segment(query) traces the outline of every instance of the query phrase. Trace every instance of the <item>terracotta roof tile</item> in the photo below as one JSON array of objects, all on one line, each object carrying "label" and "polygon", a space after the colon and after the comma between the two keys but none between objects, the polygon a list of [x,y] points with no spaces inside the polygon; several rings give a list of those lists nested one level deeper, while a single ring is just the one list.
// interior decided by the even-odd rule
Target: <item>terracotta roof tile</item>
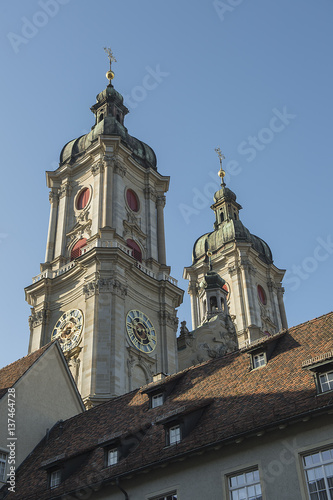
[{"label": "terracotta roof tile", "polygon": [[[122,476],[172,460],[175,456],[184,455],[225,442],[231,442],[243,437],[257,434],[260,430],[276,427],[288,421],[299,421],[306,415],[327,411],[333,407],[333,397],[332,392],[318,396],[312,374],[302,367],[302,362],[330,351],[333,346],[333,312],[321,317],[289,329],[277,341],[273,352],[267,365],[256,370],[250,370],[250,356],[248,352],[238,351],[184,370],[162,406],[153,409],[149,408],[149,395],[145,392],[147,386],[114,399],[56,425],[18,470],[16,493],[10,495],[12,499],[37,499],[56,498],[96,482],[106,483]],[[191,431],[177,445],[166,446],[163,418],[184,418],[196,411],[200,413],[200,417]],[[75,458],[80,459],[80,466],[63,480],[61,485],[53,491],[47,490],[47,473],[43,464],[52,462],[52,457],[64,456],[64,465]],[[105,467],[105,446],[113,437],[120,446],[126,446],[131,450],[115,466]],[[171,375],[158,383],[162,386],[173,380]]]}]

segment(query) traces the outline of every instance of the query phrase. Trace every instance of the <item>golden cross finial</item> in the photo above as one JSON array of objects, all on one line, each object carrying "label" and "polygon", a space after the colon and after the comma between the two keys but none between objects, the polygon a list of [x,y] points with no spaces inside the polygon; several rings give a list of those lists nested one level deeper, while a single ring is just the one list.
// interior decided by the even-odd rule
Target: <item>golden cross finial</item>
[{"label": "golden cross finial", "polygon": [[225,157],[222,153],[220,148],[218,147],[219,148],[215,148],[215,150],[219,158],[220,164],[220,169],[218,173],[218,174],[221,178],[221,186],[225,186],[224,178],[225,176],[225,172],[222,167],[222,162],[225,158]]},{"label": "golden cross finial", "polygon": [[116,58],[115,58],[111,49],[111,48],[104,47],[104,51],[107,53],[109,60],[110,64],[110,68],[108,72],[106,74],[107,79],[109,80],[109,84],[111,85],[111,81],[114,77],[114,73],[111,69],[111,63],[113,62],[117,62]]}]

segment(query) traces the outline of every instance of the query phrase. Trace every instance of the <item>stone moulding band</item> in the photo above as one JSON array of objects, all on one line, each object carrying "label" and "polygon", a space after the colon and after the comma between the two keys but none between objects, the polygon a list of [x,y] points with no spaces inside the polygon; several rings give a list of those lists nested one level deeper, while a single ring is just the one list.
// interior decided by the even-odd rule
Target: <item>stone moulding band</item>
[{"label": "stone moulding band", "polygon": [[[94,248],[118,248],[128,255],[133,257],[133,251],[128,247],[116,241],[106,240],[107,241],[97,240],[96,242],[87,245],[81,249],[81,256],[87,253]],[[69,263],[54,271],[48,269],[36,276],[32,278],[32,283],[34,284],[45,278],[53,279],[54,278],[65,273],[76,266],[77,264],[76,260],[74,260]],[[144,273],[149,276],[159,281],[167,281],[176,286],[178,286],[178,282],[176,279],[165,273],[160,273],[157,275],[150,269],[144,266],[140,262],[136,261],[136,267]]]}]

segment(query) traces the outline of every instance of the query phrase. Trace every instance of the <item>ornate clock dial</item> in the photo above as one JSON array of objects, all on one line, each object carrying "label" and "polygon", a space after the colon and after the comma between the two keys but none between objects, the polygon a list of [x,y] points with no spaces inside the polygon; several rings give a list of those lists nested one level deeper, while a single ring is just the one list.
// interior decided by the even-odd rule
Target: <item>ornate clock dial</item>
[{"label": "ornate clock dial", "polygon": [[147,315],[142,312],[138,310],[132,310],[128,312],[126,319],[126,327],[129,338],[132,344],[138,349],[143,352],[148,353],[152,352],[156,346],[156,331],[152,323]]},{"label": "ornate clock dial", "polygon": [[72,349],[77,346],[80,340],[81,335],[83,326],[83,314],[81,310],[77,309],[72,309],[67,311],[60,317],[55,326],[52,333],[51,338],[52,341],[58,339],[61,347],[64,352],[68,351]]}]

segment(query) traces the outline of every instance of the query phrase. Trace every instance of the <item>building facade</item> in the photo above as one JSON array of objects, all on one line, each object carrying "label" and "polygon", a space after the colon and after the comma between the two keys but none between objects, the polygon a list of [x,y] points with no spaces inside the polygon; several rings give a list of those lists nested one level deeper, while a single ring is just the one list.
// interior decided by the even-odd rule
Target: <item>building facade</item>
[{"label": "building facade", "polygon": [[241,346],[259,339],[265,335],[271,335],[287,327],[287,322],[284,305],[282,281],[285,271],[277,268],[273,262],[272,252],[266,242],[251,233],[243,224],[240,219],[239,212],[242,207],[236,200],[236,194],[225,186],[224,173],[221,166],[222,176],[221,189],[214,194],[214,202],[211,207],[215,215],[214,230],[198,238],[193,246],[192,265],[184,268],[184,278],[189,280],[188,291],[191,297],[192,321],[193,330],[205,324],[215,315],[221,313],[221,303],[219,297],[207,297],[205,274],[210,269],[217,273],[225,281],[224,288],[228,292],[227,299],[230,315],[237,331],[238,341]]},{"label": "building facade", "polygon": [[[26,460],[18,472],[15,492],[8,496],[14,500],[73,499],[188,500],[206,498],[213,500],[298,500],[329,499],[332,493],[333,469],[333,424],[332,420],[333,362],[332,342],[333,334],[333,312],[321,317],[266,338],[224,356],[160,379],[58,424]],[[0,498],[6,498],[6,491],[2,490]]]},{"label": "building facade", "polygon": [[170,276],[170,269],[166,264],[164,217],[165,194],[169,185],[169,178],[158,173],[155,153],[148,145],[130,135],[124,125],[125,115],[129,112],[123,103],[123,98],[114,88],[110,80],[108,87],[97,96],[96,104],[90,108],[96,117],[91,132],[66,144],[61,152],[59,167],[54,172],[47,172],[47,184],[50,189],[50,218],[45,261],[41,266],[41,272],[26,289],[26,299],[31,306],[29,353],[55,339],[59,339],[80,392],[88,407],[129,391],[150,381],[156,372],[172,373],[177,371],[176,333],[178,322],[176,311],[182,300],[183,291],[178,288],[177,281]]}]

